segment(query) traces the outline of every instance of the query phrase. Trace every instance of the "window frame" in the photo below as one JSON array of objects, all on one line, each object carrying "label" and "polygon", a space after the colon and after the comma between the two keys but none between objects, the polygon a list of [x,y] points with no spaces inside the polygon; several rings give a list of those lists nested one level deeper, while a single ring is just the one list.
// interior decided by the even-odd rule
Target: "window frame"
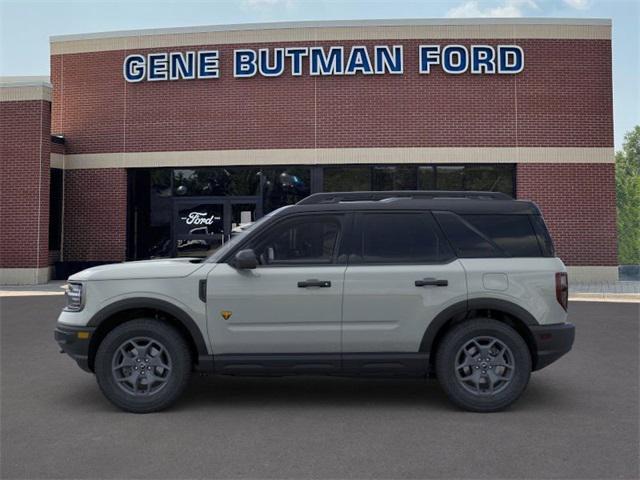
[{"label": "window frame", "polygon": [[348,255],[346,255],[344,250],[349,241],[351,231],[353,214],[352,213],[331,211],[319,211],[317,212],[303,212],[286,215],[281,218],[277,218],[265,225],[239,244],[222,259],[217,263],[224,263],[231,264],[237,252],[244,249],[253,248],[248,245],[259,243],[273,232],[284,224],[295,222],[305,219],[321,217],[331,217],[336,220],[339,226],[338,236],[336,240],[336,244],[331,261],[324,263],[315,263],[311,262],[305,263],[272,264],[266,265],[258,264],[257,269],[266,268],[290,268],[313,267],[326,267],[346,265]]},{"label": "window frame", "polygon": [[[348,266],[386,266],[409,265],[446,265],[458,259],[455,249],[453,248],[430,210],[414,209],[376,209],[354,213],[353,225],[348,238],[347,253]],[[356,255],[359,255],[363,252],[356,252],[358,241],[362,232],[363,220],[365,216],[374,214],[393,215],[409,214],[424,215],[429,219],[440,242],[449,246],[450,257],[437,261],[429,261],[403,260],[383,262],[369,262],[357,259]]]}]

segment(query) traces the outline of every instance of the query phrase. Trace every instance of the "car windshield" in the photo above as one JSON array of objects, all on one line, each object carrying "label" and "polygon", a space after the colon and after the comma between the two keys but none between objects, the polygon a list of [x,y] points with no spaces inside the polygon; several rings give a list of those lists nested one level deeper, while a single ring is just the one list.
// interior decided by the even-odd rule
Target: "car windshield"
[{"label": "car windshield", "polygon": [[206,262],[211,263],[216,263],[228,253],[232,249],[247,236],[247,234],[266,221],[280,212],[292,206],[291,205],[287,205],[273,211],[247,226],[243,228],[237,233],[227,242],[206,259]]}]

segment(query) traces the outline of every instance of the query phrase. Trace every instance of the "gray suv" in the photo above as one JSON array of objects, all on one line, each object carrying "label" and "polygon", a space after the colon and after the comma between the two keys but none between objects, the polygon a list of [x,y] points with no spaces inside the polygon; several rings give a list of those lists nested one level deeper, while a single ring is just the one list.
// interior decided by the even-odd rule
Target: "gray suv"
[{"label": "gray suv", "polygon": [[95,373],[99,387],[112,403],[127,411],[145,413],[171,406],[185,388],[193,371],[227,375],[330,375],[421,378],[435,376],[452,402],[467,410],[485,412],[501,410],[514,402],[525,390],[531,372],[547,366],[572,348],[575,326],[566,322],[568,291],[566,268],[554,253],[553,245],[537,205],[496,193],[481,192],[400,191],[313,194],[297,204],[277,210],[250,225],[207,259],[179,258],[122,263],[91,268],[69,277],[67,305],[59,317],[54,336],[59,344],[84,370]]}]

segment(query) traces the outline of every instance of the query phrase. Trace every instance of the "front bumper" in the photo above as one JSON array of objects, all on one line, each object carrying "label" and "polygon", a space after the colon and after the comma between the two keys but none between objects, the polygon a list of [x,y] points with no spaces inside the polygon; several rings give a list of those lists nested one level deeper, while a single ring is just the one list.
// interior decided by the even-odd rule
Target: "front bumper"
[{"label": "front bumper", "polygon": [[91,338],[95,329],[90,327],[76,327],[58,324],[54,332],[54,338],[60,347],[62,352],[67,353],[84,371],[91,372],[89,365],[89,349]]},{"label": "front bumper", "polygon": [[575,326],[570,323],[548,325],[532,326],[530,328],[535,340],[537,352],[537,358],[533,370],[538,370],[547,366],[552,363],[571,350],[574,342],[575,334]]}]

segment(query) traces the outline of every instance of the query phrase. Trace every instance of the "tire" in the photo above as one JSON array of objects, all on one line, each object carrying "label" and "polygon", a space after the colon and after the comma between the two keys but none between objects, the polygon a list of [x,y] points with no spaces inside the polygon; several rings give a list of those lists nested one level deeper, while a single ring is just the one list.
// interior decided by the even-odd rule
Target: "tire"
[{"label": "tire", "polygon": [[495,412],[506,408],[516,401],[524,391],[529,381],[532,365],[530,352],[527,345],[518,332],[511,327],[496,320],[483,318],[468,320],[452,328],[444,337],[438,348],[436,356],[436,375],[441,386],[453,403],[466,410],[476,412]]},{"label": "tire", "polygon": [[160,321],[151,319],[136,319],[120,325],[107,334],[98,347],[95,359],[95,372],[98,384],[105,397],[113,404],[123,410],[135,413],[148,413],[162,410],[173,404],[184,390],[189,381],[192,368],[191,354],[184,338],[176,329]]}]

